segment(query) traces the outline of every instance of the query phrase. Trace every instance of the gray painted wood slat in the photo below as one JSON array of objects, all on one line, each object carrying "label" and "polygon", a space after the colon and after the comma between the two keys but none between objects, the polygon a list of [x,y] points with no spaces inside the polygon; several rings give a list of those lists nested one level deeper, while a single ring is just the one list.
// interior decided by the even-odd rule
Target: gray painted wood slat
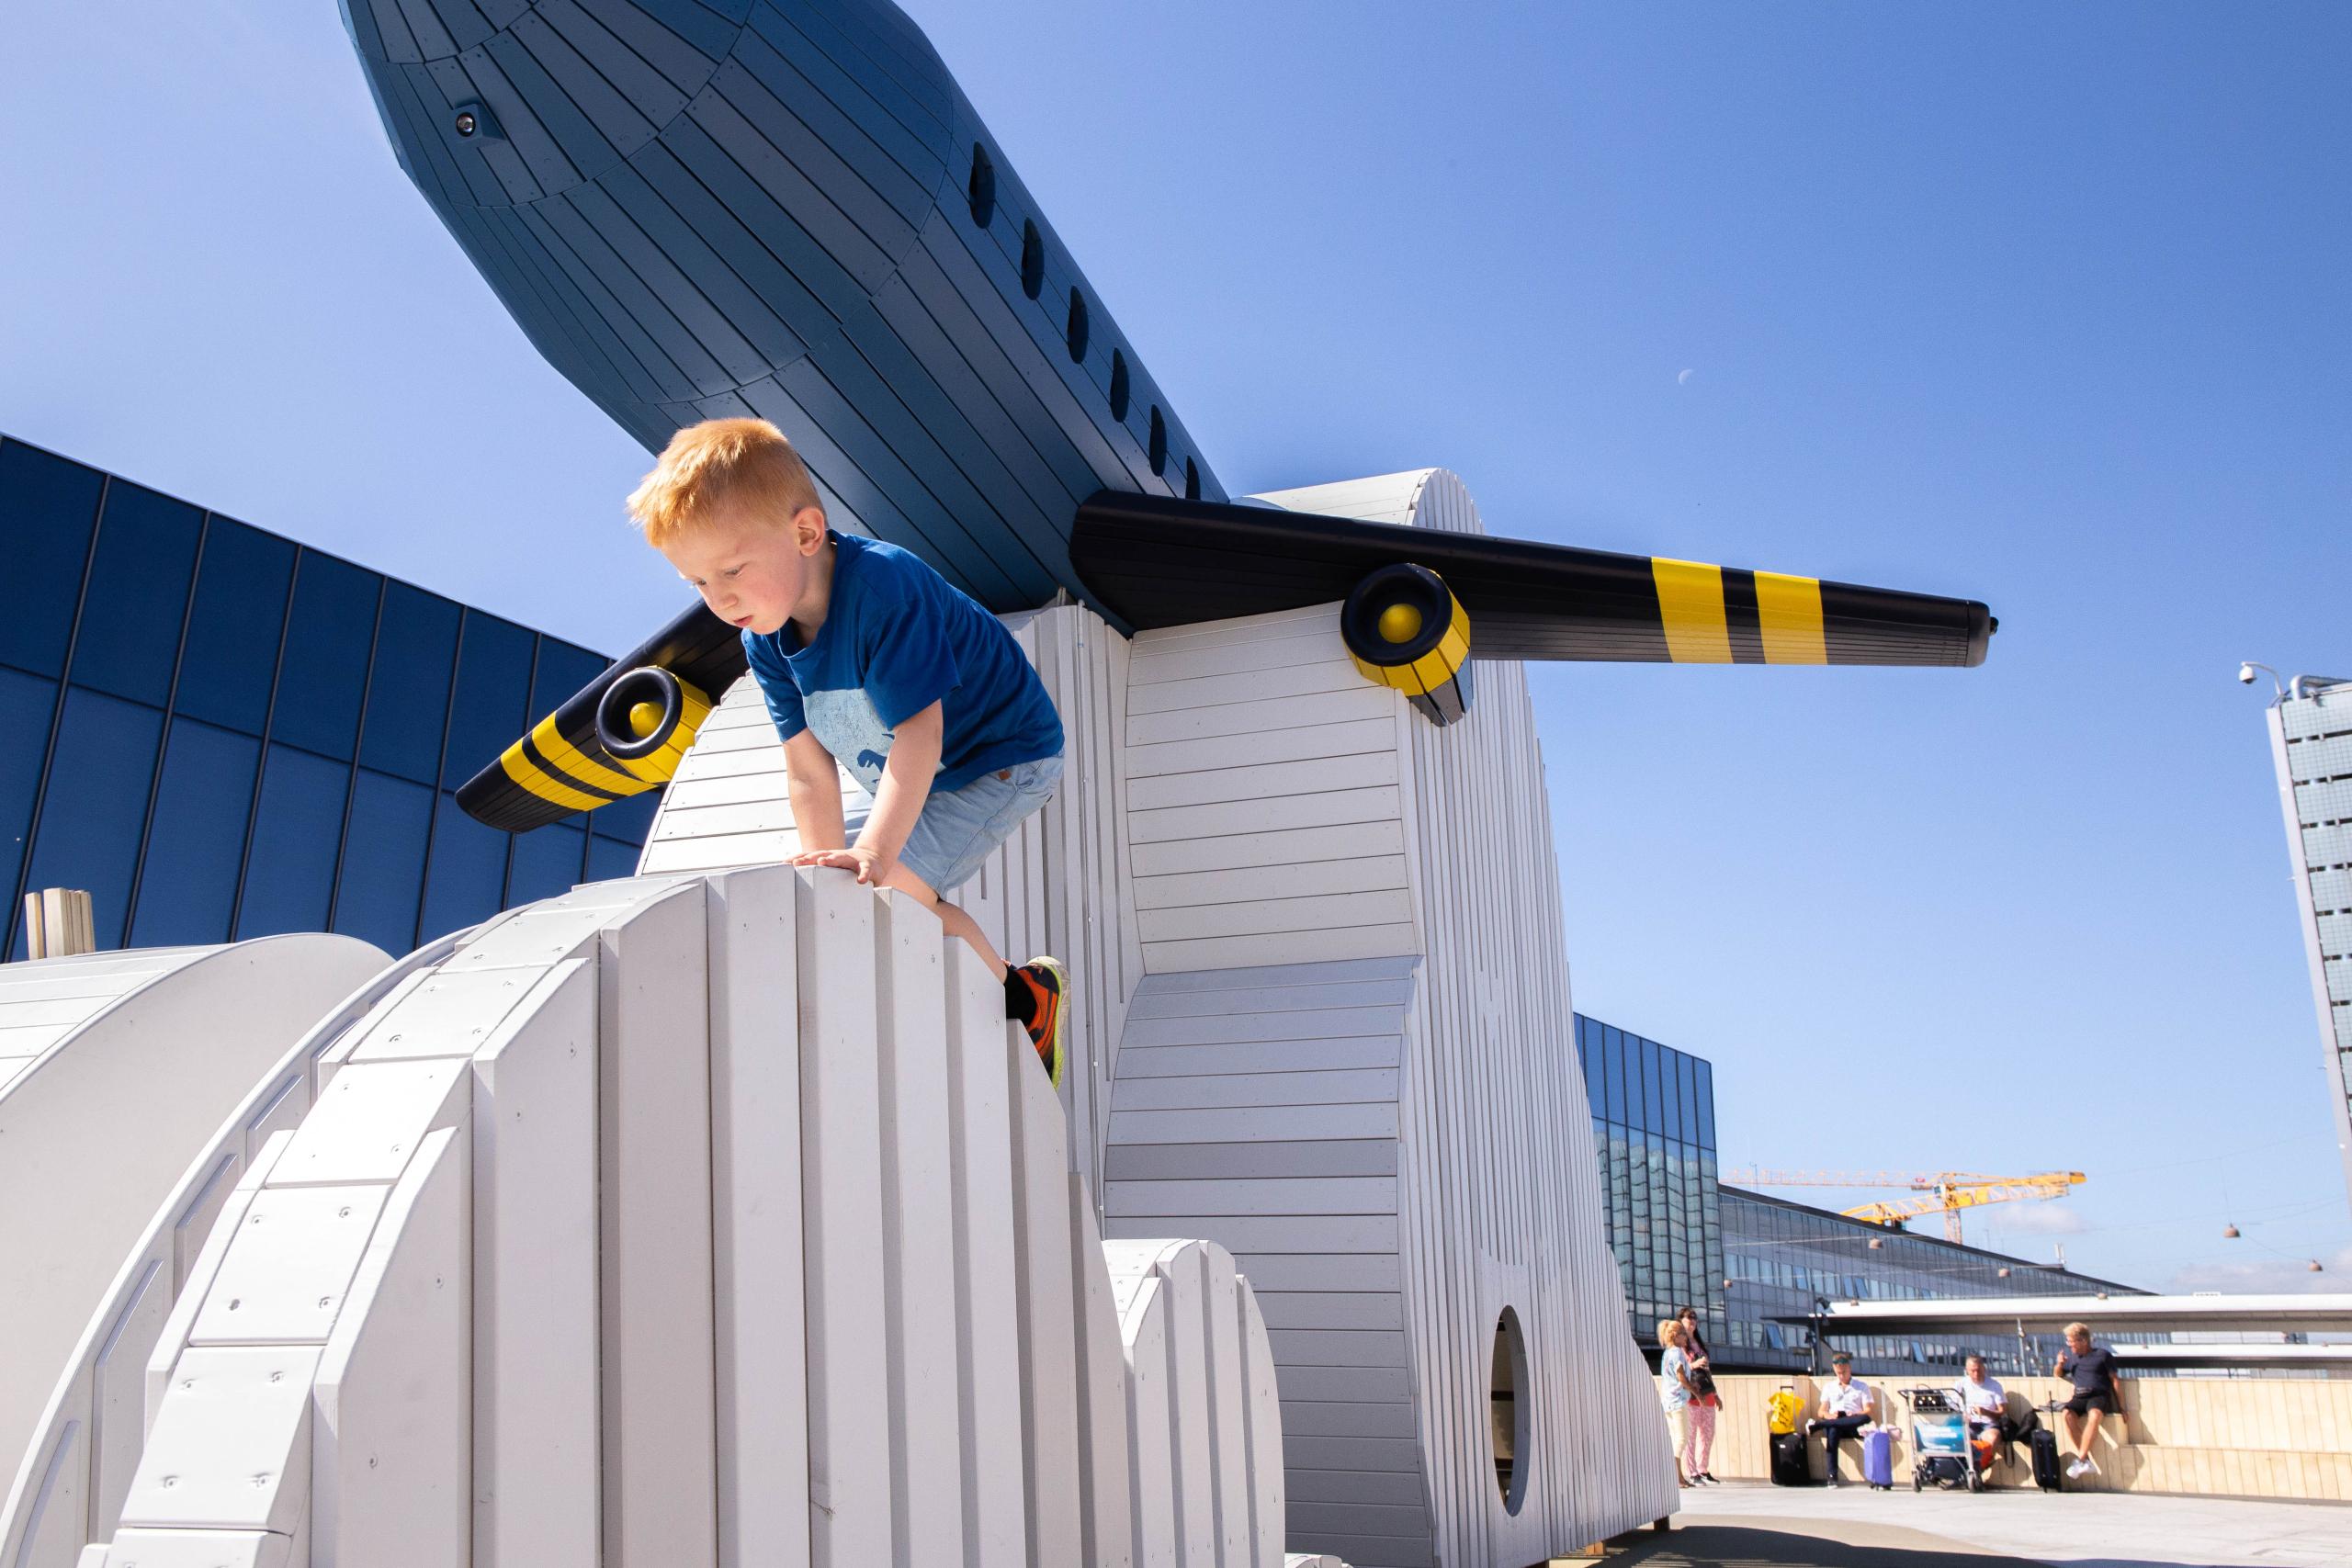
[{"label": "gray painted wood slat", "polygon": [[843,290],[871,291],[887,278],[891,259],[913,242],[913,225],[779,102],[766,84],[732,59],[714,75],[713,89],[697,99],[684,124],[699,128],[741,173],[734,179],[710,159],[694,159],[683,142],[680,152],[809,288],[840,313],[854,296]]}]

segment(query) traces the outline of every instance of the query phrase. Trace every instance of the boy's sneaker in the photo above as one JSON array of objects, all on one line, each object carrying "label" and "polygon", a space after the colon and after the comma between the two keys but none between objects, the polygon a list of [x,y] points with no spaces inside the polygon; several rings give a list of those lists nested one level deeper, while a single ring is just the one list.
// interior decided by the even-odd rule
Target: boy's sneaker
[{"label": "boy's sneaker", "polygon": [[2090,1467],[2087,1461],[2078,1457],[2068,1465],[2065,1473],[2069,1479],[2080,1478]]},{"label": "boy's sneaker", "polygon": [[1059,1089],[1064,1071],[1063,1011],[1068,985],[1066,971],[1057,960],[1044,955],[1010,970],[1007,984],[1026,989],[1031,1006],[1023,1026],[1055,1088]]}]

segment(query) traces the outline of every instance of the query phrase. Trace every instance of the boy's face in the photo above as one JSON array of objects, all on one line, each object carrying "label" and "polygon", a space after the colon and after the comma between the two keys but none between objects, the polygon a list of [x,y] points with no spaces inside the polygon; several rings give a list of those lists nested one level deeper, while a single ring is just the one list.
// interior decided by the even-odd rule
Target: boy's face
[{"label": "boy's face", "polygon": [[723,507],[692,532],[662,547],[662,552],[682,577],[697,590],[711,613],[733,626],[762,635],[773,634],[796,616],[814,584],[813,558],[826,543],[826,525],[822,510],[807,506],[786,521]]}]

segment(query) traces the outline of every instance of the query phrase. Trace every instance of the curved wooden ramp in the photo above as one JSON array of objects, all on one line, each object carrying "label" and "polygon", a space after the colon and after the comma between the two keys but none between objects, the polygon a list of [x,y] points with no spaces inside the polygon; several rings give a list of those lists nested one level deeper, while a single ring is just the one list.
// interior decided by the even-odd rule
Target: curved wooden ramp
[{"label": "curved wooden ramp", "polygon": [[[48,1493],[61,1513],[80,1491],[74,1478],[49,1472],[55,1453],[44,1411],[81,1330],[162,1197],[243,1092],[341,998],[390,962],[378,948],[350,938],[309,933],[217,946],[98,953],[0,965],[0,1252],[8,1274],[0,1291],[0,1472],[17,1500],[0,1518],[0,1563],[15,1564],[12,1519]],[[67,1416],[70,1440],[86,1451],[93,1413],[76,1404]]]},{"label": "curved wooden ramp", "polygon": [[[114,1527],[100,1545],[37,1542],[16,1561],[33,1565],[357,1564],[963,1564],[975,1568],[1167,1562],[1234,1568],[1281,1563],[1279,1424],[1262,1323],[1227,1254],[1206,1243],[1143,1243],[1159,1308],[1121,1293],[1069,1158],[1061,1109],[978,960],[925,911],[857,887],[846,874],[773,868],[599,884],[508,915],[406,977],[319,1055],[316,1102],[245,1164],[147,1359],[145,1432]],[[1130,1390],[1177,1365],[1160,1442],[1205,1460],[1214,1488],[1204,1532],[1138,1490]],[[1160,1348],[1159,1361],[1129,1362],[1129,1330]]]}]

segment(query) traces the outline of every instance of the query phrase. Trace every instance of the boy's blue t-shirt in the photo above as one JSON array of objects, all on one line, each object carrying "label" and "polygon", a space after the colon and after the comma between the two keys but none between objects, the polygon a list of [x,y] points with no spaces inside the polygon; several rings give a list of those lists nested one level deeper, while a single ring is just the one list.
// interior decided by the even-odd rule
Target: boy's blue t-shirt
[{"label": "boy's blue t-shirt", "polygon": [[831,532],[837,551],[827,617],[813,641],[802,648],[791,622],[771,634],[742,633],[748,661],[783,740],[807,729],[871,792],[877,788],[896,727],[936,701],[943,705],[943,747],[933,791],[954,792],[989,772],[1059,754],[1065,742],[1059,717],[1034,669],[1001,622],[919,558],[888,543]]}]

